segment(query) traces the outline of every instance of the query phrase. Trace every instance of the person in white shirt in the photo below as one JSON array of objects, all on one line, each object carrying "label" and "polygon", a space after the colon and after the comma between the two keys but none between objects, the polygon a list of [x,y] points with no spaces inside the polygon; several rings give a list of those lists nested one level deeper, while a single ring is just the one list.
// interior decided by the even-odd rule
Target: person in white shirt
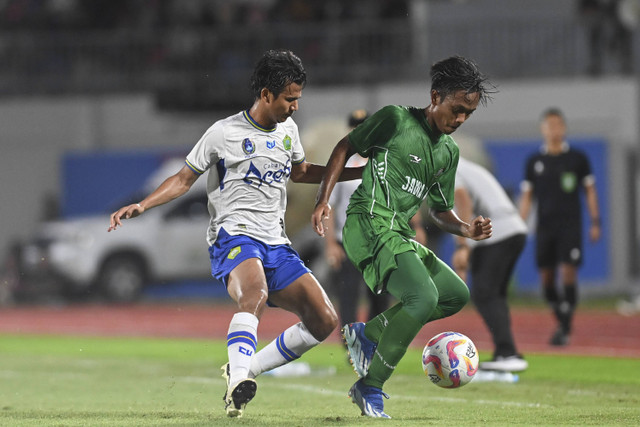
[{"label": "person in white shirt", "polygon": [[467,281],[467,276],[469,269],[471,274],[471,298],[489,330],[493,339],[494,347],[493,360],[480,363],[480,369],[518,372],[525,370],[529,365],[518,352],[513,336],[507,297],[509,282],[516,263],[525,246],[526,240],[527,228],[517,209],[495,177],[483,167],[460,156],[456,173],[455,192],[455,209],[461,220],[468,221],[478,215],[491,218],[493,225],[493,236],[488,240],[474,241],[456,236],[456,247],[452,261],[453,268],[463,280]]},{"label": "person in white shirt", "polygon": [[[123,207],[111,215],[108,232],[122,226],[122,220],[137,217],[147,210],[170,201],[186,193],[196,180],[208,170],[207,184],[208,204],[211,219],[207,234],[213,276],[225,285],[230,296],[237,303],[237,311],[229,324],[227,340],[229,362],[222,367],[228,385],[224,398],[226,414],[231,417],[241,417],[247,403],[254,397],[257,389],[256,376],[298,358],[330,335],[337,325],[337,315],[324,290],[293,249],[285,232],[286,186],[289,179],[295,182],[320,183],[325,167],[306,162],[297,126],[291,117],[296,110],[307,78],[301,59],[288,50],[270,50],[265,53],[256,65],[251,80],[254,102],[251,108],[216,122],[209,128],[187,156],[184,167],[140,202]],[[257,330],[259,321],[268,303],[297,314],[301,321],[286,330],[272,342],[257,352]],[[349,168],[342,174],[341,179],[361,178],[362,169]]]}]

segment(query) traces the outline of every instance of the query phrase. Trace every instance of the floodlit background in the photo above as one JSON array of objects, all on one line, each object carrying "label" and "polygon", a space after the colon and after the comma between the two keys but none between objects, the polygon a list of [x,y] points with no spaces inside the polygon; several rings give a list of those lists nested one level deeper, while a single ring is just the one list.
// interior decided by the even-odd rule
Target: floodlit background
[{"label": "floodlit background", "polygon": [[[0,7],[0,245],[1,272],[0,301],[6,303],[39,300],[44,294],[58,298],[102,295],[114,300],[144,297],[217,295],[221,289],[208,278],[208,260],[204,236],[208,217],[202,209],[203,188],[193,188],[193,200],[155,210],[107,235],[108,214],[122,203],[135,201],[180,167],[180,160],[213,122],[252,105],[247,85],[255,62],[267,48],[289,48],[302,58],[308,73],[308,83],[296,115],[309,161],[323,163],[346,130],[346,114],[359,107],[374,111],[387,104],[427,106],[430,63],[455,54],[473,58],[498,86],[500,92],[454,135],[464,155],[488,166],[516,201],[526,156],[542,144],[537,127],[541,111],[553,105],[564,110],[568,121],[570,142],[588,153],[597,178],[604,235],[598,244],[585,243],[585,263],[580,273],[583,294],[587,297],[635,295],[638,291],[640,196],[637,166],[640,144],[638,25],[640,2],[633,0],[473,0],[324,0],[1,0]],[[322,240],[310,236],[309,219],[317,186],[291,184],[287,222],[289,236],[322,281],[326,270],[322,258]],[[539,295],[531,240],[518,265],[514,292]],[[451,250],[451,240],[427,225],[432,245],[447,261]]]}]

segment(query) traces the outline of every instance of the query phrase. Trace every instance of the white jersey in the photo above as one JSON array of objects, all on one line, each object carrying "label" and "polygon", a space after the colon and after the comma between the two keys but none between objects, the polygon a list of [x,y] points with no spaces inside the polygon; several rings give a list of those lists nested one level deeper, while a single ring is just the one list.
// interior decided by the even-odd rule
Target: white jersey
[{"label": "white jersey", "polygon": [[187,156],[186,163],[195,173],[201,174],[210,169],[207,182],[208,206],[211,218],[206,240],[210,246],[214,243],[221,227],[231,235],[245,235],[271,245],[291,243],[286,235],[284,222],[287,199],[286,188],[292,165],[302,163],[305,158],[296,123],[290,118],[271,129],[265,129],[253,120],[247,111],[242,111],[225,119],[219,120],[210,127]]},{"label": "white jersey", "polygon": [[473,212],[475,216],[480,215],[491,218],[493,229],[492,238],[480,241],[469,241],[473,245],[486,245],[493,244],[518,234],[527,234],[527,228],[520,216],[517,209],[495,177],[483,167],[460,157],[456,173],[456,180],[455,187],[466,189],[473,203]]},{"label": "white jersey", "polygon": [[[334,217],[335,237],[337,241],[342,242],[342,230],[346,221],[346,212],[350,197],[360,184],[362,180],[358,179],[353,179],[355,180],[344,181],[336,183],[330,197],[329,202],[332,208],[331,212]],[[368,159],[362,157],[356,153],[347,160],[345,167],[361,167],[366,165]]]}]

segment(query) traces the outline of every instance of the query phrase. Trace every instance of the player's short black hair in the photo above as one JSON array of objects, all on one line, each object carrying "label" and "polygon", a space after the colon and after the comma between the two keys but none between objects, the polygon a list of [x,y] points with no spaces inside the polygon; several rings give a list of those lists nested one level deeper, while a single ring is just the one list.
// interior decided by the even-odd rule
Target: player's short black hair
[{"label": "player's short black hair", "polygon": [[255,67],[251,80],[251,90],[255,99],[259,99],[262,88],[266,88],[277,97],[283,91],[286,86],[292,83],[297,83],[303,87],[306,83],[306,72],[300,59],[292,52],[288,50],[270,50],[265,52]]},{"label": "player's short black hair", "polygon": [[550,116],[556,116],[561,118],[564,123],[566,121],[563,112],[559,108],[555,107],[550,107],[543,111],[541,115],[541,121],[545,119]]},{"label": "player's short black hair", "polygon": [[433,64],[431,68],[431,77],[432,81],[431,90],[435,90],[439,94],[442,99],[460,90],[464,90],[468,94],[477,92],[480,96],[479,100],[484,106],[491,97],[491,94],[496,93],[497,89],[489,80],[485,75],[481,73],[476,63],[469,59],[458,56],[453,56]]}]

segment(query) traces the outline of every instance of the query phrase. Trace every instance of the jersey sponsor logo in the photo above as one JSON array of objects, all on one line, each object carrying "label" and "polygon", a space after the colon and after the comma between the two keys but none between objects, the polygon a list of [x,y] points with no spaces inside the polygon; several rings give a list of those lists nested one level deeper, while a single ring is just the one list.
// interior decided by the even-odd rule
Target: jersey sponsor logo
[{"label": "jersey sponsor logo", "polygon": [[235,259],[236,256],[241,253],[241,246],[236,246],[230,250],[228,255],[227,258],[232,260]]},{"label": "jersey sponsor logo", "polygon": [[254,153],[255,151],[255,146],[253,142],[248,138],[245,138],[242,143],[242,148],[245,154],[250,155]]},{"label": "jersey sponsor logo", "polygon": [[534,170],[537,175],[541,175],[544,171],[544,163],[541,161],[536,161],[534,165]]},{"label": "jersey sponsor logo", "polygon": [[426,187],[426,185],[418,180],[418,179],[407,176],[405,176],[406,180],[405,184],[404,184],[401,189],[415,196],[420,199],[423,199],[424,194]]},{"label": "jersey sponsor logo", "polygon": [[283,142],[283,146],[285,150],[291,150],[292,146],[291,142],[291,138],[287,135],[286,135],[282,142]]},{"label": "jersey sponsor logo", "polygon": [[[284,181],[291,175],[291,163],[290,159],[287,159],[287,163],[282,167],[280,164],[274,163],[265,166],[266,169],[263,174],[254,164],[253,162],[250,162],[249,168],[243,179],[246,184],[253,185],[257,184],[258,188],[263,184],[272,185],[274,182],[279,183]],[[277,169],[273,168],[273,166],[281,166]]]},{"label": "jersey sponsor logo", "polygon": [[410,160],[411,162],[415,163],[419,163],[423,160],[420,157],[413,154],[409,154]]},{"label": "jersey sponsor logo", "polygon": [[268,141],[267,139],[266,144],[267,148],[270,149],[274,149],[276,145],[276,141]]}]

